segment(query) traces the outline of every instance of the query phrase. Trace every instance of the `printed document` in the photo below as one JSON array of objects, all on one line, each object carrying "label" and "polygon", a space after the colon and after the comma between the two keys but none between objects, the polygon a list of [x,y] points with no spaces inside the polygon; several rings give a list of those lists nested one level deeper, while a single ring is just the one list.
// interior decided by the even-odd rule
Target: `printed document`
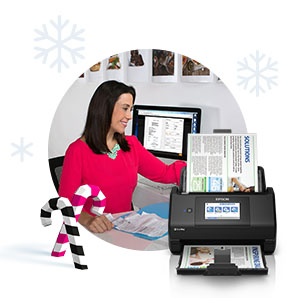
[{"label": "printed document", "polygon": [[233,263],[240,268],[247,269],[256,269],[265,268],[262,257],[261,250],[261,246],[209,246],[184,246],[181,264],[180,263],[180,268],[192,268],[197,269],[206,268],[209,264],[214,263],[214,249],[219,249],[223,250],[226,249],[230,249],[231,253],[231,263]]},{"label": "printed document", "polygon": [[207,134],[188,134],[188,146],[187,185],[187,192],[234,192],[238,191],[245,192],[249,192],[258,191],[256,134]]},{"label": "printed document", "polygon": [[155,214],[143,212],[140,214],[136,212],[133,212],[125,217],[120,217],[112,221],[118,230],[130,233],[137,233],[145,235],[151,237],[160,237],[164,235],[164,234],[168,232],[168,219],[164,219]]}]

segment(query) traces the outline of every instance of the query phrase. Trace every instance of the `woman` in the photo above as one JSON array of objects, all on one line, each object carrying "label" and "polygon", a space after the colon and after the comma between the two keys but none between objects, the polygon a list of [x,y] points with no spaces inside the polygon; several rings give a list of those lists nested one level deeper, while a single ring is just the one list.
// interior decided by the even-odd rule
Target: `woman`
[{"label": "woman", "polygon": [[[165,183],[179,183],[181,168],[187,164],[178,160],[169,167],[155,157],[142,146],[135,136],[125,136],[125,131],[128,121],[132,118],[131,114],[135,99],[136,93],[134,88],[116,81],[108,81],[101,84],[94,93],[90,103],[85,127],[81,137],[71,144],[66,152],[59,188],[59,195],[71,199],[76,190],[83,184],[97,185],[106,197],[105,213],[114,213],[130,211],[133,192],[136,186],[138,173],[153,181]],[[96,216],[90,212],[92,200],[88,198],[79,218],[79,222],[91,231],[98,234],[111,229],[113,225],[104,215]]]}]

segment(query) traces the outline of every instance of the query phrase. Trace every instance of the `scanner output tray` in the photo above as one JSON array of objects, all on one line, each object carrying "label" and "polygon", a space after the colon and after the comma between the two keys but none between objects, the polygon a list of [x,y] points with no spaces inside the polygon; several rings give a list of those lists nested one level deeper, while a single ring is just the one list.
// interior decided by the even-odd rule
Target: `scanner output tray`
[{"label": "scanner output tray", "polygon": [[268,269],[266,265],[265,258],[262,250],[259,245],[249,245],[245,246],[239,245],[231,245],[233,246],[225,245],[205,245],[185,245],[177,268],[177,274],[190,275],[198,274],[203,275],[231,275],[254,274],[262,275],[268,273]]}]

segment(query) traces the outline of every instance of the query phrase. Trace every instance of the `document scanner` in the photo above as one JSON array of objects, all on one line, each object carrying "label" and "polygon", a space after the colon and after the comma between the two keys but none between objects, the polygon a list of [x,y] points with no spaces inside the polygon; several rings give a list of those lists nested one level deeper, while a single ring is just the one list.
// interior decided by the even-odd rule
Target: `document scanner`
[{"label": "document scanner", "polygon": [[[224,256],[225,252],[216,250],[214,258],[214,263],[202,269],[184,269],[178,266],[177,271],[178,274],[230,275],[251,274],[267,274],[268,270],[266,266],[264,254],[272,254],[276,246],[276,220],[275,199],[274,190],[270,187],[266,187],[264,171],[263,167],[258,167],[258,192],[228,192],[186,193],[186,168],[182,168],[180,183],[179,187],[173,187],[171,191],[168,229],[169,249],[174,254],[181,254],[183,249],[184,245],[196,245],[200,246],[209,245],[245,245],[260,245],[265,269],[240,269],[234,264],[230,263],[230,255]],[[222,202],[234,203],[234,205],[239,207],[239,214],[233,218],[210,218],[206,212],[206,204],[219,204]]]}]

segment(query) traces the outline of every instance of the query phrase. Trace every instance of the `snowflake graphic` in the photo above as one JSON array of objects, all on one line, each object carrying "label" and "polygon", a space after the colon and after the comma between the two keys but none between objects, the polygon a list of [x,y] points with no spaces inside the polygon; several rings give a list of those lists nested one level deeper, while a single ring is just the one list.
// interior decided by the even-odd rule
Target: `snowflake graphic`
[{"label": "snowflake graphic", "polygon": [[237,70],[244,75],[238,75],[239,82],[238,85],[243,85],[245,90],[249,87],[247,86],[253,84],[251,87],[249,86],[251,93],[256,91],[256,96],[259,96],[260,91],[265,92],[265,84],[270,90],[273,85],[277,85],[276,80],[277,76],[272,74],[278,70],[276,69],[277,62],[273,62],[271,58],[265,59],[266,58],[264,54],[260,54],[257,49],[255,57],[252,53],[250,56],[250,62],[246,57],[242,62],[238,61],[238,66],[242,66]]},{"label": "snowflake graphic", "polygon": [[62,69],[62,66],[69,67],[68,63],[65,61],[67,60],[65,56],[71,57],[74,64],[78,63],[77,62],[77,57],[83,59],[84,57],[80,52],[84,50],[84,47],[78,47],[74,48],[75,41],[84,41],[81,35],[84,31],[84,29],[77,31],[77,26],[75,23],[71,28],[67,27],[69,21],[67,20],[63,22],[61,16],[58,16],[57,23],[51,20],[50,22],[52,26],[48,28],[44,23],[42,27],[42,31],[36,29],[35,32],[39,35],[35,39],[36,43],[42,41],[45,47],[35,47],[35,50],[39,52],[35,57],[36,59],[43,58],[42,62],[45,64],[47,63],[47,59],[50,53],[55,53],[55,60],[51,63],[50,68],[57,66],[58,72],[60,73]]},{"label": "snowflake graphic", "polygon": [[11,143],[11,145],[17,149],[16,151],[11,154],[11,156],[14,156],[18,154],[20,155],[20,159],[22,163],[24,160],[24,155],[26,154],[30,156],[34,155],[31,152],[27,151],[27,148],[31,147],[33,144],[34,143],[30,143],[26,145],[24,145],[24,139],[22,136],[20,139],[20,144],[18,145],[14,143]]}]

